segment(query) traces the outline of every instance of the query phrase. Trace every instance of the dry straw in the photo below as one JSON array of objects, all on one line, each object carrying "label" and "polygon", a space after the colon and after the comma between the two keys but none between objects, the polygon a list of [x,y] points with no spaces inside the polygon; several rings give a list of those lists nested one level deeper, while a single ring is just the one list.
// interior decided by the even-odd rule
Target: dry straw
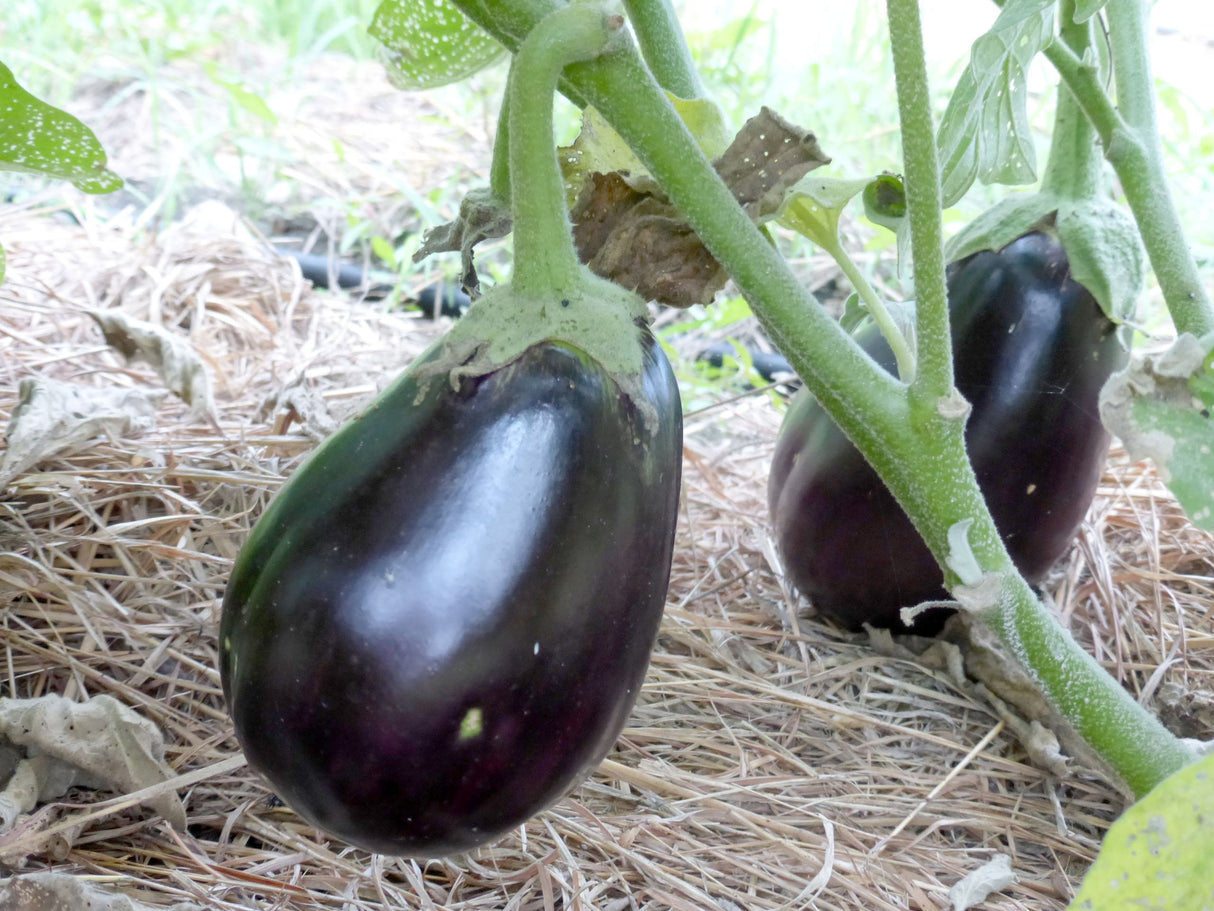
[{"label": "dry straw", "polygon": [[[214,640],[225,577],[250,525],[279,484],[326,430],[386,383],[440,331],[431,322],[310,290],[296,270],[239,229],[196,220],[155,235],[85,218],[83,226],[58,224],[46,211],[0,208],[10,276],[0,291],[0,421],[8,423],[21,380],[37,374],[92,386],[158,387],[155,371],[110,352],[86,309],[111,307],[188,337],[212,373],[216,406],[213,422],[166,398],[151,430],[44,460],[0,494],[0,692],[14,696],[111,694],[162,729],[190,826],[178,833],[127,796],[74,790],[29,823],[72,834],[25,856],[23,871],[54,868],[157,906],[189,901],[214,909],[449,909],[453,911],[865,909],[871,911],[950,908],[949,887],[1000,853],[1009,855],[1018,880],[981,907],[1051,911],[1065,907],[1123,800],[1100,776],[1078,765],[1060,779],[1033,765],[1001,717],[945,675],[820,622],[782,583],[765,524],[764,485],[779,413],[768,396],[741,396],[688,415],[682,516],[666,616],[643,693],[615,750],[590,779],[554,808],[492,846],[462,857],[425,863],[371,856],[325,836],[280,805],[241,760],[219,691]],[[1115,455],[1078,542],[1047,584],[1069,627],[1129,689],[1186,736],[1214,737],[1214,541],[1191,527],[1148,466]],[[688,337],[675,343],[690,358],[703,339]]]}]

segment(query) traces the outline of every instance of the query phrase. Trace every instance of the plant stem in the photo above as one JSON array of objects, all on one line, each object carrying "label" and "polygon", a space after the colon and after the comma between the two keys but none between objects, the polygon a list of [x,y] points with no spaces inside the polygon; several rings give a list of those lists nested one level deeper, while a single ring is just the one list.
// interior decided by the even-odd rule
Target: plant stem
[{"label": "plant stem", "polygon": [[624,0],[624,7],[636,33],[642,55],[660,86],[680,98],[695,99],[706,97],[706,92],[670,0]]},{"label": "plant stem", "polygon": [[[553,97],[560,73],[568,64],[591,59],[601,53],[622,24],[618,16],[611,20],[597,4],[580,4],[556,10],[540,21],[519,46],[509,78],[509,155],[513,225],[514,265],[512,284],[521,293],[544,293],[574,286],[582,268],[574,247],[565,194],[553,141]],[[538,164],[547,158],[548,166]]]},{"label": "plant stem", "polygon": [[911,388],[912,406],[925,415],[936,412],[936,402],[953,392],[953,362],[943,250],[940,175],[917,0],[887,0],[887,12],[899,107],[904,164],[904,180],[911,233],[916,309],[917,374]]},{"label": "plant stem", "polygon": [[[498,119],[490,168],[489,185],[491,195],[504,204],[509,203],[511,196],[509,138],[509,117],[510,105],[506,103],[501,106]],[[506,97],[510,98],[509,82],[508,78]]]},{"label": "plant stem", "polygon": [[1098,74],[1062,41],[1055,41],[1044,51],[1095,127],[1134,216],[1154,272],[1177,331],[1201,337],[1214,330],[1214,305],[1201,280],[1176,210],[1164,171],[1155,113],[1154,87],[1147,47],[1147,10],[1145,0],[1110,0],[1106,5],[1118,102],[1115,108],[1098,79]]},{"label": "plant stem", "polygon": [[[1040,190],[1073,200],[1094,199],[1106,193],[1102,174],[1103,160],[1096,143],[1096,132],[1092,123],[1085,115],[1073,92],[1066,84],[1061,84],[1059,91],[1049,154]],[[1060,31],[1062,38],[1075,53],[1082,56],[1091,41],[1091,22],[1079,23],[1074,22],[1074,0],[1063,0],[1059,10]]]},{"label": "plant stem", "polygon": [[916,354],[908,344],[906,336],[894,320],[890,312],[865,275],[861,272],[843,244],[837,240],[822,249],[829,253],[851,283],[894,354],[899,380],[908,384],[914,380],[917,370]]},{"label": "plant stem", "polygon": [[1030,671],[1048,698],[1086,742],[1099,753],[1136,797],[1141,797],[1162,780],[1195,759],[1193,752],[1120,686],[1091,655],[1076,646],[1073,638],[1050,612],[1044,609],[1030,587],[1016,573],[1004,576],[1004,596],[997,611],[985,618],[1009,651]]}]

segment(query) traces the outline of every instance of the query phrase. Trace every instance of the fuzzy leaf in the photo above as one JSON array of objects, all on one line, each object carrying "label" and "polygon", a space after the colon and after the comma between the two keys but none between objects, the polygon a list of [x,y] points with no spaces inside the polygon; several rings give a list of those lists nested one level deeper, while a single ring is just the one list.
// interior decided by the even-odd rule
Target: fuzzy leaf
[{"label": "fuzzy leaf", "polygon": [[[575,203],[587,177],[593,173],[623,172],[634,178],[648,175],[647,170],[625,142],[594,107],[583,109],[581,130],[571,145],[558,149],[558,156],[571,206]],[[706,99],[686,100],[667,93],[677,112],[706,156],[714,160],[725,154],[732,141],[723,113],[716,103]]]},{"label": "fuzzy leaf", "polygon": [[948,241],[945,247],[946,262],[954,262],[984,250],[997,251],[1023,235],[1039,227],[1056,212],[1060,201],[1055,195],[1044,193],[1010,195],[977,216]]},{"label": "fuzzy leaf", "polygon": [[991,894],[999,892],[1016,882],[1016,875],[1012,872],[1010,857],[1004,854],[997,854],[992,860],[970,873],[949,890],[949,898],[953,905],[953,911],[968,911],[985,901]]},{"label": "fuzzy leaf", "polygon": [[[643,298],[678,307],[710,303],[728,277],[681,215],[651,179],[596,172],[591,173],[571,214],[579,257],[597,274],[629,289],[635,289]],[[759,225],[774,216],[787,201],[793,186],[809,171],[827,162],[812,133],[791,124],[766,107],[744,125],[726,151],[713,165],[746,213]]]},{"label": "fuzzy leaf", "polygon": [[1123,209],[1111,200],[1087,199],[1083,200],[1063,200],[1058,209],[1056,225],[1058,236],[1068,257],[1073,278],[1090,292],[1110,319],[1120,322],[1132,318],[1145,282],[1146,258],[1136,223]]},{"label": "fuzzy leaf", "polygon": [[470,19],[450,0],[384,0],[377,9],[368,30],[371,36],[382,43],[381,56],[390,82],[399,89],[410,90],[433,88],[460,81],[480,71],[505,53],[505,48]]},{"label": "fuzzy leaf", "polygon": [[82,191],[91,194],[109,193],[123,187],[123,180],[106,168],[106,154],[95,134],[75,117],[36,98],[21,87],[10,70],[0,62],[0,169],[38,174],[70,181]]},{"label": "fuzzy leaf", "polygon": [[985,183],[1024,184],[1035,180],[1035,152],[1027,115],[1026,71],[1031,60],[1053,39],[1054,0],[1008,0],[991,29],[972,44],[970,62],[957,83],[939,128],[938,141],[945,208],[958,202],[977,178]]},{"label": "fuzzy leaf", "polygon": [[1137,911],[1141,909],[1166,909],[1170,911],[1214,911],[1214,794],[1214,753],[1174,773],[1131,807],[1109,828],[1098,856],[1087,873],[1069,911]]},{"label": "fuzzy leaf", "polygon": [[575,203],[589,175],[596,172],[604,174],[616,172],[634,177],[646,175],[647,171],[626,143],[594,107],[587,107],[582,114],[581,129],[572,144],[558,149],[558,156],[571,206]]},{"label": "fuzzy leaf", "polygon": [[139,360],[147,362],[156,369],[168,388],[189,405],[194,416],[212,416],[215,410],[209,376],[199,355],[189,341],[161,326],[132,318],[117,310],[88,311],[101,329],[107,344],[118,351],[130,362]]},{"label": "fuzzy leaf", "polygon": [[863,192],[870,182],[869,178],[853,179],[829,178],[810,176],[798,181],[790,190],[777,218],[781,224],[800,233],[825,250],[832,251],[838,247],[838,226],[841,213],[852,198]]},{"label": "fuzzy leaf", "polygon": [[1132,458],[1150,457],[1195,526],[1214,531],[1214,403],[1214,338],[1197,339],[1187,333],[1161,354],[1135,361],[1125,370],[1113,376],[1102,391],[1100,399],[1100,417],[1110,431],[1120,437]]}]

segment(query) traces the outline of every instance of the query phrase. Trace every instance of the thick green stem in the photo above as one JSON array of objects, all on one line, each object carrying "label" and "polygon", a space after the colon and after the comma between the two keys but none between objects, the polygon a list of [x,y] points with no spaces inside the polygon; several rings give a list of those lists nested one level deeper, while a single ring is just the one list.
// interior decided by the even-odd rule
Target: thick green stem
[{"label": "thick green stem", "polygon": [[1171,195],[1162,162],[1162,150],[1157,129],[1153,80],[1147,48],[1147,6],[1145,0],[1110,0],[1106,7],[1117,92],[1117,107],[1112,104],[1096,72],[1062,41],[1055,41],[1044,51],[1095,127],[1134,216],[1154,272],[1177,331],[1200,337],[1214,330],[1214,305],[1201,280]]},{"label": "thick green stem", "polygon": [[[1069,87],[1060,84],[1049,155],[1042,180],[1042,190],[1071,200],[1094,199],[1106,193],[1103,177],[1103,159],[1096,141],[1096,131]],[[1064,0],[1060,8],[1061,36],[1069,47],[1081,57],[1091,41],[1091,26],[1089,22],[1079,24],[1074,22],[1074,0]]]},{"label": "thick green stem", "polygon": [[1173,736],[1154,715],[1143,709],[1125,689],[1117,684],[1093,657],[1075,645],[1074,639],[1040,603],[1030,587],[1015,573],[1004,576],[1004,590],[999,608],[985,619],[1008,649],[1032,673],[1045,694],[1068,722],[1116,773],[1137,798],[1145,794],[1164,779],[1196,758],[1185,744]]},{"label": "thick green stem", "polygon": [[[635,151],[709,249],[730,273],[772,338],[825,409],[864,453],[913,521],[939,562],[950,556],[949,531],[970,522],[967,540],[979,572],[1002,581],[992,623],[1027,667],[1036,667],[1044,687],[1066,716],[1137,793],[1143,793],[1189,758],[1183,747],[1061,630],[1016,574],[991,519],[965,453],[961,421],[951,420],[912,421],[907,388],[878,367],[800,285],[783,259],[738,206],[634,50],[623,49],[569,68],[566,75],[573,89],[592,103]],[[493,17],[477,18],[476,9],[495,5],[489,0],[455,1],[495,35]],[[956,571],[945,566],[945,582],[958,596],[971,597]],[[1085,706],[1104,706],[1101,718],[1086,714]]]},{"label": "thick green stem", "polygon": [[581,4],[556,10],[539,22],[522,43],[515,57],[509,79],[509,156],[513,223],[514,269],[512,284],[521,293],[540,293],[573,286],[582,270],[573,242],[565,194],[553,142],[553,99],[559,75],[567,65],[596,57],[623,23],[617,16],[613,21],[595,4]]},{"label": "thick green stem", "polygon": [[660,86],[680,98],[696,99],[705,97],[706,93],[683,32],[670,0],[624,0],[624,7],[636,33],[642,55]]},{"label": "thick green stem", "polygon": [[[511,200],[511,187],[509,171],[509,104],[502,104],[499,114],[490,168],[489,187],[492,196],[504,204]],[[509,87],[505,97],[509,98]]]},{"label": "thick green stem", "polygon": [[953,363],[943,251],[940,176],[917,0],[887,0],[887,12],[899,107],[904,164],[904,180],[912,241],[916,303],[917,374],[910,390],[916,410],[925,416],[936,411],[936,402],[950,395],[953,389]]}]

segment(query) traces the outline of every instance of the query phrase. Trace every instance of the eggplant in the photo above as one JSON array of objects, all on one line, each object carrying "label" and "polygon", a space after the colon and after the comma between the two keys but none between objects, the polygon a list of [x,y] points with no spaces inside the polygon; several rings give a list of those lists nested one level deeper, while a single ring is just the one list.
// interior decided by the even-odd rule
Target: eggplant
[{"label": "eggplant", "polygon": [[[1096,491],[1111,440],[1099,419],[1097,401],[1103,382],[1126,362],[1128,352],[1092,295],[1071,278],[1067,256],[1055,236],[1031,231],[998,251],[982,251],[949,266],[948,285],[956,386],[972,407],[966,426],[967,451],[995,523],[1016,566],[1031,584],[1037,584],[1071,543]],[[908,627],[900,619],[901,608],[948,598],[941,570],[900,506],[855,447],[805,389],[791,403],[778,436],[769,477],[768,502],[774,538],[788,577],[818,611],[851,631],[869,625],[927,635],[937,633],[952,610],[932,607]],[[856,336],[864,349],[892,374],[895,360],[879,332],[871,323]]]},{"label": "eggplant", "polygon": [[639,393],[625,394],[599,363],[571,345],[549,341],[534,344],[513,362],[476,379],[426,371],[431,355],[410,369],[365,412],[330,438],[294,473],[258,522],[237,560],[223,599],[219,668],[224,692],[244,754],[287,804],[321,828],[369,851],[432,858],[483,845],[553,803],[588,773],[613,746],[639,692],[664,608],[678,511],[682,442],[680,394],[670,366],[649,331],[641,329],[644,360]]}]

